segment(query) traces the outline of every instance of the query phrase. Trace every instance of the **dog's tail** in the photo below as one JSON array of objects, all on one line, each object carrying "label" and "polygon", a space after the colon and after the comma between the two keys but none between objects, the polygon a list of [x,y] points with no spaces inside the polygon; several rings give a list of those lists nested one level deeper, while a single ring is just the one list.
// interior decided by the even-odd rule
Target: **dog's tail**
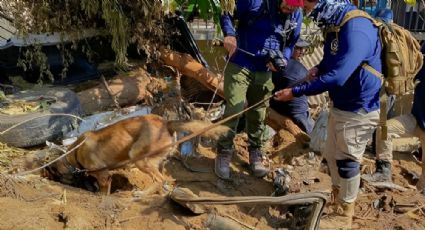
[{"label": "dog's tail", "polygon": [[[212,128],[214,124],[208,121],[195,120],[191,121],[179,121],[175,120],[177,121],[168,121],[167,126],[170,133],[177,132],[199,133],[199,135],[205,137],[210,138],[216,140],[223,136],[225,136],[231,130],[227,126],[221,125]],[[203,132],[201,131],[206,130],[208,131]],[[208,129],[208,127],[212,127],[210,128],[212,129]]]}]

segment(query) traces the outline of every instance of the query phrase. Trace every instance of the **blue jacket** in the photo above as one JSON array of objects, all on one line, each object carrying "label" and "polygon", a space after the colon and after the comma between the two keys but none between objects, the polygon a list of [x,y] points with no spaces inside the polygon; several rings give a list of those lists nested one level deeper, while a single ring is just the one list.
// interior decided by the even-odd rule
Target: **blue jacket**
[{"label": "blue jacket", "polygon": [[[412,113],[416,119],[418,125],[421,129],[425,130],[425,64],[416,76],[415,79],[416,80],[420,82],[415,86],[414,96],[412,109]],[[425,44],[423,44],[421,50],[424,55],[425,53]]]},{"label": "blue jacket", "polygon": [[[267,71],[266,62],[267,59],[261,53],[264,48],[269,49],[282,51],[286,60],[289,60],[296,42],[299,38],[303,16],[301,10],[299,10],[290,15],[284,15],[278,12],[279,10],[278,1],[274,0],[242,0],[236,2],[236,11],[234,15],[234,19],[238,19],[238,26],[236,31],[233,22],[233,17],[228,14],[221,15],[221,26],[225,36],[237,36],[238,47],[255,55],[254,57],[239,50],[232,56],[230,61],[242,67],[244,67],[252,71]],[[283,32],[285,17],[290,17],[291,24],[296,25],[292,32],[287,39],[285,47],[282,47],[283,39],[279,32]],[[270,3],[268,8],[265,1]],[[266,4],[262,7],[260,6]]]},{"label": "blue jacket", "polygon": [[[286,88],[291,87],[298,82],[303,80],[307,74],[307,69],[301,63],[294,59],[290,59],[286,68],[283,74],[273,74],[272,79],[275,86],[274,92]],[[270,102],[270,107],[272,108],[281,114],[289,115],[300,114],[307,114],[308,110],[308,100],[306,96],[301,96],[287,102],[282,102],[271,99]]]},{"label": "blue jacket", "polygon": [[[377,29],[368,19],[359,17],[349,20],[341,29],[338,34],[338,38],[336,38],[336,33],[328,33],[324,45],[324,57],[318,66],[319,70],[319,74],[318,78],[310,82],[306,82],[295,87],[292,90],[294,96],[309,95],[313,95],[328,91],[334,107],[345,111],[356,112],[363,109],[369,112],[379,109],[379,92],[381,85],[381,80],[370,72],[361,67],[362,62],[366,62],[379,72],[382,72],[381,53],[381,46]],[[351,7],[347,12],[353,9]]]}]

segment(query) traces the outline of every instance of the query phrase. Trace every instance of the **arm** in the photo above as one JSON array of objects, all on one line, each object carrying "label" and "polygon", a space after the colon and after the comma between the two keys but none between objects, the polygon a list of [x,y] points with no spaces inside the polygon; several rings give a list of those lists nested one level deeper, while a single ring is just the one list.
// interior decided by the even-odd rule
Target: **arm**
[{"label": "arm", "polygon": [[299,10],[295,12],[295,17],[297,25],[293,32],[291,36],[287,41],[287,42],[283,48],[283,53],[285,58],[288,60],[290,59],[295,45],[298,40],[300,36],[302,24],[303,16],[301,10]]},{"label": "arm", "polygon": [[[228,52],[229,53],[229,57],[233,56],[237,48],[236,31],[233,24],[233,17],[227,12],[225,12],[220,18],[220,22],[222,30],[224,35],[224,39],[223,43],[224,47]],[[239,18],[241,14],[242,14],[248,10],[250,1],[237,1],[236,10],[237,11],[233,14],[238,18]]]},{"label": "arm", "polygon": [[249,9],[252,4],[252,0],[238,0],[240,1],[236,1],[236,5],[234,15],[234,17],[232,16],[227,12],[223,13],[220,18],[220,23],[223,33],[224,37],[229,36],[236,36],[236,32],[235,28],[233,24],[233,20],[234,18],[238,19],[244,14],[249,11]]},{"label": "arm", "polygon": [[233,24],[233,17],[227,12],[225,12],[220,18],[220,22],[221,26],[224,36],[224,37],[231,36],[236,36],[236,32],[234,27]]},{"label": "arm", "polygon": [[335,59],[328,62],[332,66],[328,66],[327,72],[323,73],[316,79],[310,82],[306,82],[292,89],[293,96],[309,95],[313,95],[321,93],[338,86],[343,86],[348,79],[366,58],[370,52],[371,47],[368,36],[362,31],[354,31],[350,30],[349,33],[339,33],[339,46],[340,50],[337,55],[330,55],[327,57]]}]

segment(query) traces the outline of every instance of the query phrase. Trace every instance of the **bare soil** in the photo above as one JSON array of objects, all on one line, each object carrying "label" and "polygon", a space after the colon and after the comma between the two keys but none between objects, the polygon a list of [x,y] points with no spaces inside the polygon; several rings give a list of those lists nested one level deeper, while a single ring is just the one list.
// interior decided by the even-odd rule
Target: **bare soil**
[{"label": "bare soil", "polygon": [[[289,208],[245,205],[208,206],[205,214],[196,215],[171,200],[168,195],[172,188],[177,186],[187,188],[199,196],[270,196],[275,190],[273,183],[273,173],[262,179],[253,177],[249,172],[246,136],[242,132],[235,140],[235,152],[232,163],[232,181],[225,181],[217,178],[213,172],[214,159],[216,155],[215,142],[202,139],[196,149],[196,154],[183,162],[177,154],[171,154],[163,164],[163,173],[170,181],[163,185],[155,184],[150,176],[143,173],[131,165],[126,168],[113,171],[112,193],[109,197],[49,180],[38,174],[17,177],[10,174],[34,168],[39,160],[34,160],[38,150],[20,150],[0,145],[0,194],[0,229],[161,229],[220,229],[219,222],[223,219],[232,224],[232,229],[294,229],[287,220],[299,218],[295,212]],[[355,210],[354,229],[425,229],[425,197],[417,192],[414,186],[421,170],[420,165],[411,154],[395,152],[393,166],[393,178],[395,183],[408,189],[404,192],[375,188],[363,182]],[[330,178],[327,174],[327,168],[319,154],[311,152],[305,142],[300,142],[288,131],[280,130],[268,142],[264,150],[266,154],[265,164],[272,169],[285,168],[291,176],[289,193],[301,193],[311,191],[330,192]],[[154,107],[153,112],[162,114],[169,119],[176,119],[179,101],[175,96],[174,100],[161,101],[163,106]],[[373,157],[366,153],[362,168],[362,173],[368,173],[374,170]],[[201,119],[202,115],[195,111],[191,118]]]},{"label": "bare soil", "polygon": [[[236,206],[211,206],[206,214],[196,215],[175,203],[166,196],[172,185],[188,188],[198,196],[270,196],[274,190],[270,176],[261,180],[250,175],[247,166],[246,135],[239,135],[235,140],[237,153],[234,157],[232,165],[232,181],[228,182],[217,178],[212,171],[215,152],[211,142],[203,142],[197,149],[197,156],[189,158],[184,166],[183,162],[175,157],[167,158],[162,172],[171,180],[176,180],[165,186],[153,185],[149,176],[132,167],[114,171],[113,182],[113,193],[107,197],[52,181],[37,175],[30,175],[22,177],[13,177],[9,174],[0,174],[0,204],[3,210],[0,214],[1,229],[184,229],[206,229],[216,215],[236,221],[242,228],[271,229],[277,226],[277,222],[273,215],[274,209],[270,207]],[[423,208],[425,203],[425,197],[414,189],[415,179],[413,175],[420,172],[420,166],[410,154],[395,153],[394,168],[393,174],[395,183],[409,189],[405,192],[386,190],[378,190],[364,183],[356,207],[354,227],[358,229],[425,229],[425,224]],[[305,147],[293,142],[295,138],[285,131],[280,131],[267,146],[268,162],[272,168],[283,167],[289,171],[291,176],[290,194],[311,191],[330,192],[330,178],[325,172],[326,168],[321,162],[321,157],[316,154],[312,155]],[[365,159],[363,171],[367,172],[373,169],[373,160]],[[138,197],[136,191],[145,191],[153,186],[158,186],[151,193],[147,192],[145,196]],[[22,156],[14,156],[13,162],[22,162]],[[13,171],[11,166],[4,166],[1,171]],[[15,163],[13,167],[26,167],[22,164]]]}]

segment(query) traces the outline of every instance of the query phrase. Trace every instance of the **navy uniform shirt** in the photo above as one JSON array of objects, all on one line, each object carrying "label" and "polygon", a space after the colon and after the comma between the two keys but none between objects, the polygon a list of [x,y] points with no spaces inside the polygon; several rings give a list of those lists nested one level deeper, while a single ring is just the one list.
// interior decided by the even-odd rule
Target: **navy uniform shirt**
[{"label": "navy uniform shirt", "polygon": [[[238,50],[231,58],[231,62],[248,69],[252,71],[267,71],[266,62],[266,58],[260,54],[263,48],[267,48],[282,51],[288,61],[291,57],[294,46],[300,35],[301,27],[303,17],[301,9],[296,11],[290,15],[283,15],[279,13],[278,1],[273,0],[269,0],[270,13],[265,13],[261,5],[266,3],[262,0],[241,0],[236,2],[236,11],[234,15],[234,19],[238,19],[238,25],[236,31],[233,23],[233,17],[228,14],[223,14],[220,20],[224,36],[237,36],[238,47],[255,55],[254,57]],[[283,40],[280,34],[283,30],[285,17],[290,17],[291,24],[296,26],[290,34],[286,42],[285,47],[283,47]]]},{"label": "navy uniform shirt", "polygon": [[328,91],[334,107],[344,111],[357,112],[362,109],[368,112],[379,109],[379,92],[381,85],[381,80],[370,72],[361,67],[362,62],[366,62],[379,72],[382,72],[381,53],[381,46],[378,34],[378,29],[366,18],[359,17],[350,20],[342,27],[337,36],[336,33],[328,33],[324,45],[324,56],[321,62],[318,66],[319,70],[319,74],[318,78],[310,82],[306,82],[293,88],[293,92],[294,96],[308,95],[313,95]]}]

